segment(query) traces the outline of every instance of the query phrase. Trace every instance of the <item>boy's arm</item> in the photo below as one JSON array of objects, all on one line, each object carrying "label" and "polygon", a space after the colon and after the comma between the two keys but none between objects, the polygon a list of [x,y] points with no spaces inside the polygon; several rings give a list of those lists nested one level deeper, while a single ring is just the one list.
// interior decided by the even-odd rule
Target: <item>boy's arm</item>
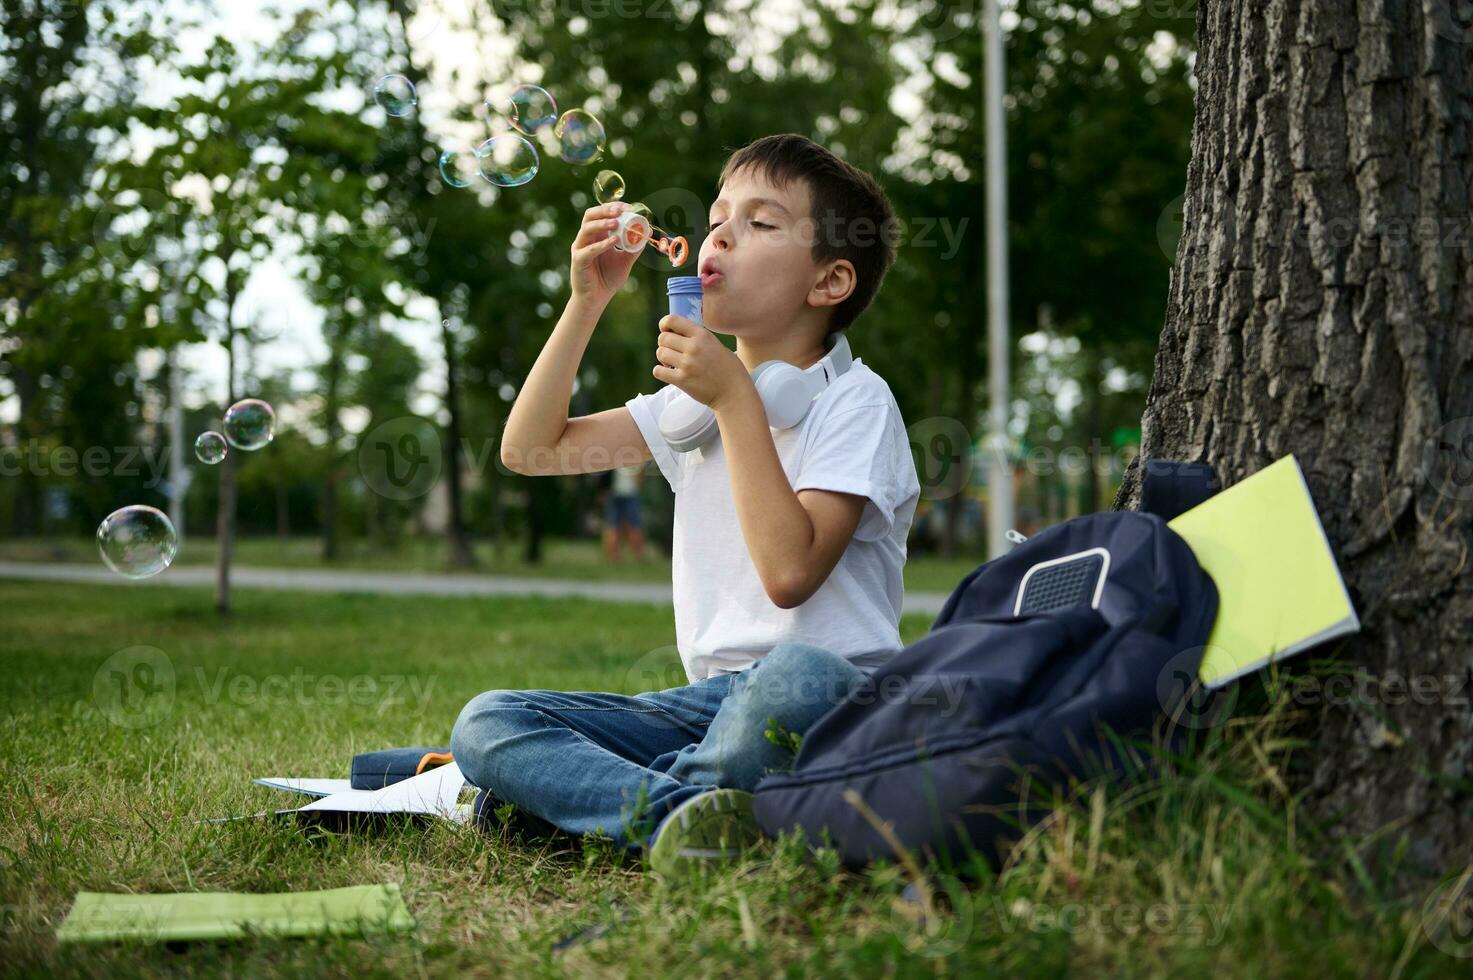
[{"label": "boy's arm", "polygon": [[503,435],[499,458],[508,469],[524,475],[555,475],[596,472],[649,460],[653,456],[626,406],[572,419],[567,416],[573,380],[599,315],[574,298],[570,301],[531,370],[512,407]]},{"label": "boy's arm", "polygon": [[610,299],[625,280],[636,256],[628,253],[610,253],[611,238],[606,237],[621,206],[609,205],[589,209],[572,247],[572,297],[537,358],[510,411],[502,437],[500,459],[509,470],[526,475],[548,475],[596,472],[648,460],[653,457],[626,406],[570,420],[567,414],[574,379],[591,335]]},{"label": "boy's arm", "polygon": [[715,409],[739,522],[762,583],[772,601],[781,608],[792,608],[807,600],[829,576],[855,533],[867,498],[862,495],[814,489],[794,491],[776,451],[766,413],[754,386],[736,387],[730,400]]}]

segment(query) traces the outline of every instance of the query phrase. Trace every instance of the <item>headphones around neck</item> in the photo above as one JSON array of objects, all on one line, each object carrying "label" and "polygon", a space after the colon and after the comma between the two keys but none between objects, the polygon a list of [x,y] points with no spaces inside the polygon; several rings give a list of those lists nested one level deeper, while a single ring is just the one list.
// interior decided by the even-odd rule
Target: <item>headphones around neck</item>
[{"label": "headphones around neck", "polygon": [[[817,362],[805,370],[782,360],[770,360],[759,364],[751,374],[771,427],[785,429],[795,426],[805,418],[814,400],[836,379],[849,370],[853,362],[847,339],[842,332],[825,337],[824,344],[827,353]],[[660,432],[673,451],[684,453],[703,446],[719,433],[719,428],[714,410],[682,391],[673,397],[661,414],[659,421]]]}]

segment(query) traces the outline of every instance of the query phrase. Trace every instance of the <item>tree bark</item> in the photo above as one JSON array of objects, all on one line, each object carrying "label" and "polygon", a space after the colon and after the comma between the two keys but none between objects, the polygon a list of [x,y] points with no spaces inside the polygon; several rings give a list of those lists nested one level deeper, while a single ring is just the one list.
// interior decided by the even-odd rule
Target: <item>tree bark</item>
[{"label": "tree bark", "polygon": [[[974,338],[987,336],[987,326],[984,306],[979,303],[972,316],[973,332],[963,338],[958,350],[957,373],[959,392],[956,402],[959,417],[966,431],[971,432],[978,423],[974,381],[977,361]],[[946,508],[939,550],[940,557],[950,559],[960,555],[960,524],[968,496],[960,493],[943,498]],[[985,555],[992,544],[987,540],[985,511],[983,515],[980,551]],[[996,488],[989,486],[989,495],[996,492]],[[990,420],[983,425],[990,431]]]},{"label": "tree bark", "polygon": [[[526,494],[526,514],[528,526],[528,533],[524,555],[524,562],[529,565],[540,565],[543,555],[543,506],[544,494],[535,487],[529,485]],[[538,478],[523,477],[524,484]]]},{"label": "tree bark", "polygon": [[336,561],[339,556],[337,492],[340,466],[342,465],[340,445],[342,433],[338,417],[340,408],[339,398],[344,360],[351,326],[340,322],[330,327],[328,360],[324,368],[324,426],[327,444],[327,465],[324,478],[322,504],[322,535],[320,551],[323,560],[329,562]]},{"label": "tree bark", "polygon": [[220,476],[217,516],[216,608],[220,614],[228,614],[231,609],[230,569],[232,560],[236,502],[236,450],[232,447],[219,465]]},{"label": "tree bark", "polygon": [[[231,609],[231,593],[230,572],[233,552],[236,512],[236,450],[233,446],[228,448],[226,456],[219,465],[219,490],[217,509],[216,608],[220,614],[228,614]],[[235,329],[233,325],[233,311],[240,292],[241,281],[229,269],[230,252],[223,257],[226,268],[224,339],[227,357],[226,410],[234,403],[236,395],[235,378]]]},{"label": "tree bark", "polygon": [[[1293,776],[1311,815],[1355,835],[1389,829],[1388,845],[1405,834],[1412,858],[1433,869],[1468,862],[1473,834],[1473,684],[1473,567],[1467,558],[1473,514],[1473,253],[1469,235],[1469,197],[1473,182],[1473,29],[1458,30],[1448,3],[1435,0],[1360,5],[1343,0],[1204,0],[1198,11],[1197,97],[1183,239],[1175,261],[1168,308],[1143,421],[1141,448],[1114,503],[1117,508],[1138,508],[1142,457],[1211,462],[1228,486],[1291,452],[1301,465],[1363,625],[1361,634],[1324,651],[1371,675],[1369,700],[1321,698],[1302,723],[1311,745]],[[1411,678],[1435,679],[1434,703],[1405,696]]]},{"label": "tree bark", "polygon": [[25,368],[17,366],[12,369],[12,376],[19,403],[19,410],[16,428],[17,447],[25,463],[15,481],[16,488],[12,518],[12,531],[17,538],[40,535],[42,517],[44,513],[40,482],[31,461],[30,453],[44,427],[34,416],[39,407],[38,399],[39,385],[35,376]]},{"label": "tree bark", "polygon": [[1103,398],[1103,357],[1096,349],[1086,353],[1087,362],[1084,385],[1084,395],[1086,407],[1086,431],[1088,435],[1087,453],[1088,467],[1084,485],[1085,496],[1083,513],[1095,513],[1100,510],[1104,493],[1102,468],[1105,464],[1102,459]]},{"label": "tree bark", "polygon": [[278,475],[276,483],[276,532],[279,540],[285,542],[290,536],[289,507],[289,490],[285,475]]},{"label": "tree bark", "polygon": [[448,417],[445,452],[447,469],[448,515],[446,530],[450,564],[458,568],[469,568],[476,565],[464,523],[463,509],[461,441],[462,431],[458,387],[458,359],[457,342],[447,319],[442,321],[442,340],[446,365],[446,386],[445,405]]}]

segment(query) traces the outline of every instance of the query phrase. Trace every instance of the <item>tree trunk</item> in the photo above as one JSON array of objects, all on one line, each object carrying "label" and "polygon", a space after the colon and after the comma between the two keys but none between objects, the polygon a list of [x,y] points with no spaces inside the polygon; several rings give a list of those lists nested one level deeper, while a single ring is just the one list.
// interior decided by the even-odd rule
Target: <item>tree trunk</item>
[{"label": "tree trunk", "polygon": [[[1456,31],[1448,2],[1363,5],[1327,0],[1211,1],[1198,8],[1197,101],[1182,237],[1143,426],[1141,448],[1114,503],[1138,508],[1140,458],[1206,461],[1216,466],[1226,486],[1293,452],[1305,474],[1364,628],[1358,636],[1327,651],[1369,673],[1371,696],[1313,705],[1303,726],[1312,746],[1294,776],[1311,814],[1358,835],[1388,827],[1391,844],[1405,834],[1412,859],[1436,869],[1468,861],[1473,833],[1473,725],[1468,682],[1473,664],[1473,566],[1468,555],[1473,509],[1473,254],[1469,242],[1469,190],[1473,185],[1473,30]],[[1433,703],[1404,696],[1413,679],[1434,678]]]},{"label": "tree trunk", "polygon": [[276,484],[276,532],[279,540],[284,542],[290,537],[289,510],[289,494],[285,475],[279,475]]},{"label": "tree trunk", "polygon": [[490,512],[493,531],[493,565],[499,568],[503,560],[504,478],[493,466],[490,478]]},{"label": "tree trunk", "polygon": [[219,465],[220,473],[219,495],[217,517],[216,606],[218,613],[227,614],[231,608],[230,568],[232,559],[236,501],[235,471],[237,450],[231,448]]},{"label": "tree trunk", "polygon": [[1088,468],[1084,484],[1085,495],[1083,513],[1100,512],[1104,493],[1102,485],[1104,481],[1102,469],[1106,464],[1102,457],[1103,399],[1103,359],[1096,349],[1086,352],[1087,363],[1084,385],[1084,394],[1086,409],[1087,454]]},{"label": "tree trunk", "polygon": [[[236,448],[230,447],[220,465],[217,511],[216,607],[219,613],[228,614],[231,608],[230,569],[232,558],[236,511]],[[226,272],[224,341],[227,357],[226,397],[225,406],[227,410],[235,402],[235,329],[233,325],[233,311],[239,292],[240,280],[229,271],[229,253],[225,257]]]},{"label": "tree trunk", "polygon": [[458,395],[456,339],[447,319],[442,321],[442,339],[446,364],[446,387],[445,404],[448,416],[446,447],[447,481],[449,511],[446,529],[450,563],[457,568],[469,568],[475,564],[463,518],[461,438],[461,420]]},{"label": "tree trunk", "polygon": [[324,424],[327,447],[327,464],[323,483],[321,558],[328,563],[339,558],[337,492],[341,462],[340,445],[342,435],[339,419],[339,397],[343,365],[350,327],[342,322],[331,327],[328,357],[325,367]]},{"label": "tree trunk", "polygon": [[[543,552],[543,506],[544,494],[532,486],[528,486],[526,497],[526,510],[528,533],[524,555],[524,562],[529,565],[537,565],[541,563]],[[523,480],[529,482],[537,478],[522,477]]]},{"label": "tree trunk", "polygon": [[16,479],[12,528],[14,535],[19,538],[40,534],[43,510],[41,488],[34,466],[29,465],[30,454],[44,428],[32,415],[39,410],[38,394],[39,385],[34,375],[23,367],[15,366],[12,370],[12,376],[19,403],[19,412],[15,430],[17,449],[28,465],[22,465]]},{"label": "tree trunk", "polygon": [[[979,304],[973,318],[975,333],[965,338],[959,349],[958,371],[959,395],[956,402],[963,427],[970,433],[978,421],[974,394],[975,350],[975,337],[985,337],[987,329],[983,306]],[[939,552],[942,558],[955,558],[960,552],[960,523],[968,498],[964,492],[943,498],[946,507]],[[981,552],[985,554],[991,545],[986,539],[986,518],[984,513]],[[989,494],[996,492],[996,488],[989,487]],[[964,451],[970,452],[972,447],[967,447]],[[985,424],[990,429],[990,420]]]}]

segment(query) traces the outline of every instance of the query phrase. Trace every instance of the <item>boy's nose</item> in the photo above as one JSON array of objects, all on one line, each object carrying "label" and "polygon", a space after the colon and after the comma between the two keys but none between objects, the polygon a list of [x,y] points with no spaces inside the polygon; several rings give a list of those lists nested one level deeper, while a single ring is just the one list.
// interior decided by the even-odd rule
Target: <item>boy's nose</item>
[{"label": "boy's nose", "polygon": [[723,223],[718,227],[711,230],[708,237],[712,247],[721,250],[728,249],[731,245],[728,229],[732,222],[728,221]]}]

